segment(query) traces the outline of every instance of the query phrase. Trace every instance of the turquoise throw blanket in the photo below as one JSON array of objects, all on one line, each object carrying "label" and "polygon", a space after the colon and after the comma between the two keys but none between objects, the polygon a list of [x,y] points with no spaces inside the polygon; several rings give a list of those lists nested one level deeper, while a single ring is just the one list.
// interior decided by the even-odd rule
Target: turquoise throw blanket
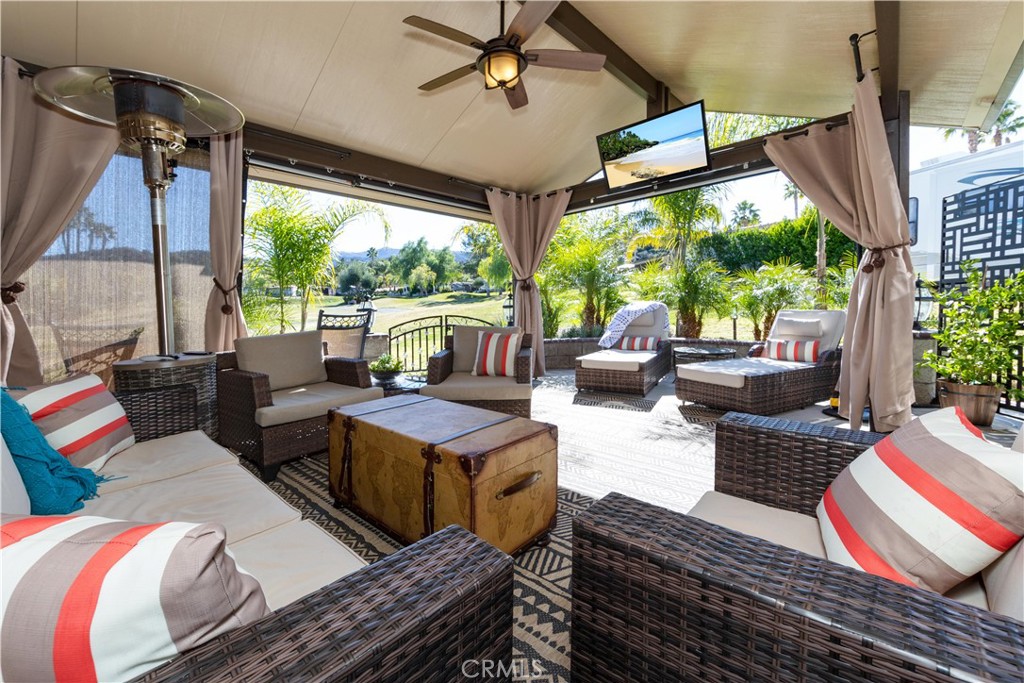
[{"label": "turquoise throw blanket", "polygon": [[25,409],[3,389],[0,399],[0,430],[24,482],[31,504],[31,513],[37,515],[67,514],[83,507],[83,501],[96,497],[98,484],[104,479],[89,469],[76,467],[50,446]]}]

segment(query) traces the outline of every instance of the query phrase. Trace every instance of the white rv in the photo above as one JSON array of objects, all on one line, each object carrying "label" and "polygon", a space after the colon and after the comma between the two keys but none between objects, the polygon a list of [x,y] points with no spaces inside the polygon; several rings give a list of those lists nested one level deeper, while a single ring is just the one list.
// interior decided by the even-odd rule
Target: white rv
[{"label": "white rv", "polygon": [[917,243],[910,248],[915,271],[928,280],[938,280],[941,260],[942,206],[944,198],[966,190],[1004,181],[1024,173],[1024,141],[1019,141],[963,156],[946,156],[924,162],[922,167],[910,173],[910,197],[918,199],[918,214]]}]

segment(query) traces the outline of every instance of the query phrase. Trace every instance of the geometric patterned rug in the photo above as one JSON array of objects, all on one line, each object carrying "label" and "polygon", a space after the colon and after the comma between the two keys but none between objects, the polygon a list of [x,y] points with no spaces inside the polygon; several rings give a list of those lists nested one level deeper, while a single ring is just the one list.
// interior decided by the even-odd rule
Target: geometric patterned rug
[{"label": "geometric patterned rug", "polygon": [[[560,487],[558,491],[558,511],[555,529],[547,546],[530,548],[515,557],[514,612],[514,652],[516,671],[534,674],[529,680],[539,683],[566,683],[569,679],[569,631],[572,517],[589,507],[595,500]],[[284,464],[276,480],[268,485],[281,497],[300,511],[305,519],[311,520],[369,562],[376,561],[400,548],[402,544],[349,510],[335,508],[327,490],[327,455],[321,454]]]}]

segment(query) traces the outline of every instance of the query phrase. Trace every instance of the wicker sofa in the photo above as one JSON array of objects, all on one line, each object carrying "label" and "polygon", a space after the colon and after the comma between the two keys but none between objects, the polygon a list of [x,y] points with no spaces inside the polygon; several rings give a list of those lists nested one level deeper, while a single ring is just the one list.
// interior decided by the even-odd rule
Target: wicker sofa
[{"label": "wicker sofa", "polygon": [[[724,410],[733,410],[762,415],[771,415],[800,408],[830,397],[839,379],[841,354],[839,343],[844,330],[845,311],[796,310],[779,311],[768,339],[803,341],[819,341],[821,348],[817,362],[794,362],[765,358],[763,343],[752,347],[746,358],[679,365],[676,369],[675,392],[678,399]],[[791,334],[783,328],[785,321],[819,321],[821,333],[816,336]]]},{"label": "wicker sofa", "polygon": [[510,332],[521,331],[518,327],[507,328],[467,326],[453,326],[452,335],[446,335],[445,348],[428,359],[427,385],[421,388],[419,393],[423,395],[527,418],[531,417],[532,395],[532,372],[533,360],[532,335],[523,333],[521,347],[515,358],[514,376],[474,376],[471,372],[476,354],[478,332],[483,331]]},{"label": "wicker sofa", "polygon": [[[612,493],[575,519],[573,531],[572,672],[582,680],[631,681],[729,680],[734,681],[878,681],[1021,680],[1024,675],[1024,623],[1014,618],[848,568],[691,515],[683,515]],[[789,511],[812,515],[826,485],[853,459],[881,436],[730,412],[717,424],[715,495],[726,494]]]},{"label": "wicker sofa", "polygon": [[[370,566],[311,521],[299,520],[299,513],[238,464],[238,460],[196,429],[195,390],[192,386],[118,394],[136,434],[137,444],[113,456],[98,472],[117,477],[100,485],[100,494],[75,515],[95,515],[138,522],[216,522],[225,526],[228,549],[247,574],[257,578],[272,613],[246,626],[234,628],[142,675],[143,680],[457,680],[467,659],[509,661],[512,654],[512,595],[513,567],[510,558],[461,528],[449,527]],[[139,662],[149,662],[150,652],[142,645],[138,653],[123,653]],[[5,495],[11,482],[5,456]],[[39,615],[41,633],[49,625],[45,615]],[[15,639],[4,640],[4,649],[14,646]]]},{"label": "wicker sofa", "polygon": [[328,449],[327,413],[330,408],[384,397],[383,389],[372,386],[368,365],[366,360],[323,355],[324,345],[320,329],[315,331],[236,340],[236,351],[218,354],[218,398],[219,440],[222,445],[235,450],[256,464],[265,481],[273,481],[282,463]]},{"label": "wicker sofa", "polygon": [[645,396],[671,369],[672,345],[668,338],[668,308],[662,304],[657,308],[634,319],[622,333],[622,337],[655,337],[660,339],[654,351],[625,350],[614,348],[605,349],[576,358],[575,366],[575,385],[577,390],[621,393]]}]

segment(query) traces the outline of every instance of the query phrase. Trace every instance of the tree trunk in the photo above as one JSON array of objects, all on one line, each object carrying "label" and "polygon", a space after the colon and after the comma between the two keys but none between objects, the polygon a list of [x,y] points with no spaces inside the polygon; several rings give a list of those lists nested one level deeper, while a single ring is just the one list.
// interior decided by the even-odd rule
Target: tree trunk
[{"label": "tree trunk", "polygon": [[702,322],[698,317],[695,312],[691,311],[679,311],[677,319],[677,336],[692,338],[699,338],[702,330]]},{"label": "tree trunk", "polygon": [[596,305],[592,299],[587,299],[582,312],[582,320],[584,327],[589,328],[594,327],[597,315]]},{"label": "tree trunk", "polygon": [[1003,141],[1003,136],[1002,131],[998,128],[996,128],[992,136],[992,140],[994,147],[1000,147]]},{"label": "tree trunk", "polygon": [[763,341],[763,333],[761,328],[755,320],[753,323],[753,333],[755,341]]},{"label": "tree trunk", "polygon": [[967,133],[968,145],[969,153],[972,154],[976,153],[978,151],[979,143],[979,135],[978,131],[974,130],[969,130]]},{"label": "tree trunk", "polygon": [[310,295],[310,288],[305,288],[301,291],[300,310],[300,318],[301,322],[300,331],[305,331],[306,327],[308,312],[308,307]]},{"label": "tree trunk", "polygon": [[794,220],[799,219],[799,214],[798,195],[794,195],[793,199],[794,201]]},{"label": "tree trunk", "polygon": [[282,284],[279,288],[278,298],[279,302],[279,312],[280,334],[285,334],[285,306],[284,287]]},{"label": "tree trunk", "polygon": [[818,233],[817,246],[816,277],[818,288],[818,292],[816,308],[821,309],[827,309],[827,299],[826,280],[827,268],[826,237],[825,224],[820,209],[817,212]]}]

